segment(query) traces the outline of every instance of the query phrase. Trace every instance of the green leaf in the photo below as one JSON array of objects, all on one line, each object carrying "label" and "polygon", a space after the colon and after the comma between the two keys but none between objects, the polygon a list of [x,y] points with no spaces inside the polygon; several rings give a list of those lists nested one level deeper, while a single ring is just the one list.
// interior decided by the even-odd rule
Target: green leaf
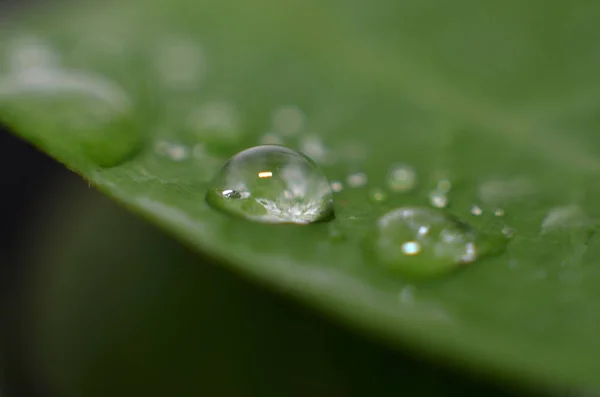
[{"label": "green leaf", "polygon": [[[0,118],[27,139],[89,180],[92,184],[207,255],[263,283],[309,303],[332,316],[398,344],[473,367],[533,381],[598,387],[600,312],[598,308],[600,240],[597,230],[600,167],[597,108],[600,56],[597,48],[599,5],[591,1],[510,1],[494,5],[476,1],[301,1],[158,1],[126,2],[32,16],[5,23],[2,45],[3,74],[0,84]],[[211,209],[205,201],[207,184],[228,157],[245,148],[276,138],[314,157],[330,179],[344,181],[351,172],[364,172],[369,179],[366,188],[345,188],[336,196],[335,221],[303,227],[253,224]],[[482,230],[509,228],[517,233],[502,255],[478,261],[454,275],[413,285],[385,269],[362,247],[377,218],[390,209],[406,205],[427,205],[429,193],[442,177],[452,181],[450,213]],[[407,163],[418,172],[418,189],[406,194],[389,193],[385,203],[369,201],[369,188],[385,188],[387,171],[394,163]],[[315,136],[322,140],[327,153],[315,149]],[[483,216],[471,215],[474,204],[483,209]],[[300,119],[287,105],[303,109]],[[293,135],[303,118],[305,129]],[[506,216],[491,215],[499,206]]]},{"label": "green leaf", "polygon": [[245,282],[232,274],[199,258],[192,252],[79,183],[62,183],[63,189],[42,212],[43,216],[29,228],[27,248],[34,248],[30,276],[27,280],[29,301],[33,302],[28,329],[34,330],[28,344],[35,347],[35,368],[56,394],[63,396],[196,396],[200,395],[255,396],[362,396],[366,395],[459,396],[467,394],[507,396],[509,392],[432,367],[346,332],[287,302]]}]

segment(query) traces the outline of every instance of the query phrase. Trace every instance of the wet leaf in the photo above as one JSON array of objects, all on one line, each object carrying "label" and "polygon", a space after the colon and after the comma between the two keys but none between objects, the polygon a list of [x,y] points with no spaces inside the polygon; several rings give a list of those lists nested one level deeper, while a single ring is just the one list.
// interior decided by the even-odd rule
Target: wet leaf
[{"label": "wet leaf", "polygon": [[[302,300],[336,318],[398,344],[474,367],[535,381],[598,387],[600,313],[596,303],[600,297],[600,238],[597,231],[600,168],[597,107],[600,92],[598,38],[600,6],[590,1],[510,1],[495,5],[472,1],[289,1],[158,1],[98,4],[52,14],[39,13],[3,22],[1,47],[0,118],[27,139],[89,180],[92,184],[204,254],[256,280]],[[330,180],[342,182],[335,196],[335,221],[307,226],[253,224],[211,209],[204,200],[208,182],[228,158],[243,149],[265,142],[281,143],[304,152],[318,162]],[[447,203],[432,203],[482,231],[503,231],[513,237],[503,255],[480,260],[445,278],[414,284],[383,268],[361,245],[380,215],[397,206],[430,205],[431,193],[446,179],[452,184]],[[369,200],[371,189],[387,189],[389,171],[398,164],[408,164],[417,173],[417,186],[411,191],[388,191],[387,200]]]}]

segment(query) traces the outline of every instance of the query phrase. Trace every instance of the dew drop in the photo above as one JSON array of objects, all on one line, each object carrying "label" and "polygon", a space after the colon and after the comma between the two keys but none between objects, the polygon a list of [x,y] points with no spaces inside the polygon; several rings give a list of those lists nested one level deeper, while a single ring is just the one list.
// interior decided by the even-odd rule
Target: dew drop
[{"label": "dew drop", "polygon": [[337,193],[342,191],[343,189],[343,185],[341,181],[334,180],[333,182],[332,180],[330,184],[332,191]]},{"label": "dew drop", "polygon": [[424,277],[446,273],[459,265],[472,263],[481,257],[499,251],[504,247],[505,241],[504,237],[492,237],[485,235],[466,223],[440,211],[426,208],[414,207],[405,207],[393,210],[383,215],[378,221],[375,234],[371,239],[375,254],[386,267],[409,276]]},{"label": "dew drop", "polygon": [[431,205],[436,208],[444,208],[448,206],[449,202],[448,196],[442,192],[436,191],[432,191],[429,196],[429,200]]},{"label": "dew drop", "polygon": [[482,208],[476,205],[474,205],[471,210],[471,214],[475,216],[480,216],[484,213],[483,212]]},{"label": "dew drop", "polygon": [[504,209],[498,208],[494,210],[494,216],[498,217],[502,217],[506,214],[505,213]]},{"label": "dew drop", "polygon": [[283,146],[273,145],[264,145],[251,148],[238,153],[225,164],[210,184],[206,198],[210,205],[225,212],[253,221],[265,223],[286,223],[305,224],[333,219],[333,197],[329,182],[322,171],[311,159],[300,153]]},{"label": "dew drop", "polygon": [[369,193],[369,199],[373,202],[377,203],[385,201],[387,199],[387,195],[384,190],[383,190],[379,188],[373,188]]},{"label": "dew drop", "polygon": [[[60,157],[78,155],[100,166],[109,167],[117,164],[128,158],[141,147],[142,139],[141,131],[137,126],[133,103],[121,86],[102,76],[80,71],[37,68],[32,68],[0,78],[0,109],[9,123],[21,126],[21,133],[27,136],[39,146],[48,150]],[[60,137],[61,146],[56,145],[56,136]],[[67,153],[59,152],[67,147],[72,149]]]},{"label": "dew drop", "polygon": [[412,190],[416,186],[417,180],[417,175],[415,170],[411,166],[403,164],[399,164],[401,165],[396,165],[391,168],[388,174],[387,183],[390,190],[396,192],[407,192]]},{"label": "dew drop", "polygon": [[299,132],[304,128],[305,120],[305,115],[297,106],[283,106],[274,111],[271,117],[271,123],[276,132],[278,132],[284,135],[294,135]]},{"label": "dew drop", "polygon": [[283,145],[284,141],[281,137],[273,133],[265,133],[260,139],[260,144],[265,145],[271,144],[278,145]]},{"label": "dew drop", "polygon": [[555,207],[549,210],[541,225],[542,234],[557,230],[566,229],[580,228],[585,226],[591,224],[590,220],[581,207],[577,205],[567,205],[565,206]]},{"label": "dew drop", "polygon": [[352,188],[359,188],[365,186],[367,182],[367,175],[363,172],[359,172],[348,175],[347,180],[348,185]]},{"label": "dew drop", "polygon": [[438,181],[436,189],[438,191],[446,194],[450,192],[452,188],[452,184],[451,184],[450,180],[446,179],[442,179]]}]

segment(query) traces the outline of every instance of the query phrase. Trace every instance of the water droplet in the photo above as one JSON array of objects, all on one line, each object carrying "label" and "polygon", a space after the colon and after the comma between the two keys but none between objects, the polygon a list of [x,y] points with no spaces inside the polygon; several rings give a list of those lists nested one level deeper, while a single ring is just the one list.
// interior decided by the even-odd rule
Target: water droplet
[{"label": "water droplet", "polygon": [[442,179],[438,181],[436,189],[438,191],[446,194],[450,192],[452,188],[452,184],[451,184],[450,180],[446,179]]},{"label": "water droplet", "polygon": [[343,190],[343,186],[342,182],[335,180],[333,181],[331,181],[330,185],[333,192],[340,192]]},{"label": "water droplet", "polygon": [[516,229],[513,228],[508,226],[504,226],[501,231],[503,235],[507,238],[513,238],[516,233]]},{"label": "water droplet", "polygon": [[11,73],[16,74],[27,72],[35,69],[39,70],[43,70],[57,69],[59,64],[59,57],[57,52],[51,45],[36,37],[30,36],[16,38],[8,43],[9,51],[10,67]]},{"label": "water droplet", "polygon": [[305,224],[333,219],[333,196],[328,180],[316,164],[306,156],[286,147],[274,145],[262,145],[242,151],[228,161],[210,184],[206,198],[209,204],[228,213],[253,221],[267,223],[288,223]]},{"label": "water droplet", "polygon": [[494,216],[498,217],[502,217],[506,214],[505,213],[504,209],[498,208],[494,210]]},{"label": "water droplet", "polygon": [[401,165],[396,165],[391,168],[388,174],[387,183],[390,190],[396,192],[407,192],[411,190],[416,186],[417,180],[417,175],[415,170],[411,166],[403,164],[399,164]]},{"label": "water droplet", "polygon": [[233,104],[226,102],[217,102],[209,102],[195,108],[189,115],[187,119],[187,124],[193,133],[204,140],[208,139],[221,142],[228,142],[237,141],[242,133],[239,127],[239,117],[237,109]]},{"label": "water droplet", "polygon": [[294,135],[299,132],[304,128],[305,120],[305,115],[297,106],[283,106],[274,111],[271,118],[272,125],[275,131],[284,135]]},{"label": "water droplet", "polygon": [[274,145],[283,145],[284,141],[281,137],[273,133],[266,133],[266,134],[262,136],[260,140],[260,144],[265,145],[271,144]]},{"label": "water droplet", "polygon": [[185,146],[177,144],[174,144],[169,147],[167,154],[174,161],[182,161],[188,158],[189,156],[189,149]]},{"label": "water droplet", "polygon": [[546,233],[556,230],[568,228],[576,228],[583,227],[591,223],[589,219],[579,205],[569,205],[552,208],[543,220],[541,225],[542,233]]},{"label": "water droplet", "polygon": [[441,192],[437,191],[432,191],[429,196],[430,203],[433,207],[440,208],[444,208],[449,204],[449,200],[447,195]]},{"label": "water droplet", "polygon": [[474,228],[445,213],[433,209],[413,207],[406,207],[393,210],[385,214],[378,220],[376,232],[372,239],[374,251],[383,264],[390,269],[396,270],[410,276],[432,276],[448,272],[458,265],[471,263],[483,256],[489,254],[503,247],[505,242],[504,238],[490,237],[481,233]]},{"label": "water droplet", "polygon": [[471,210],[472,215],[476,216],[480,216],[484,213],[483,212],[482,208],[476,205],[474,205]]},{"label": "water droplet", "polygon": [[357,188],[365,186],[367,182],[367,175],[362,172],[358,172],[353,174],[348,175],[347,180],[348,185],[352,188]]},{"label": "water droplet", "polygon": [[371,201],[376,202],[382,202],[386,200],[387,199],[387,195],[384,190],[383,190],[379,188],[373,188],[369,193],[369,197]]},{"label": "water droplet", "polygon": [[155,52],[154,63],[159,77],[162,83],[166,86],[173,89],[181,89],[185,90],[196,89],[204,73],[205,66],[204,57],[198,44],[186,38],[170,37],[160,41]]},{"label": "water droplet", "polygon": [[517,200],[535,193],[536,189],[532,181],[527,178],[522,177],[506,180],[488,180],[479,187],[479,197],[482,202],[490,204],[498,204],[507,202]]},{"label": "water droplet", "polygon": [[333,162],[332,160],[329,149],[325,146],[320,137],[313,135],[305,135],[301,137],[299,146],[301,152],[306,154],[314,160],[319,163],[325,164]]},{"label": "water droplet", "polygon": [[[20,126],[20,132],[27,136],[39,146],[48,150],[58,156],[66,156],[81,155],[100,166],[112,166],[124,161],[141,147],[141,133],[134,120],[133,104],[126,92],[119,85],[101,76],[75,71],[33,68],[0,79],[0,108],[9,123]],[[60,136],[61,145],[57,147],[55,136]],[[68,153],[60,153],[66,147],[71,148]]]}]

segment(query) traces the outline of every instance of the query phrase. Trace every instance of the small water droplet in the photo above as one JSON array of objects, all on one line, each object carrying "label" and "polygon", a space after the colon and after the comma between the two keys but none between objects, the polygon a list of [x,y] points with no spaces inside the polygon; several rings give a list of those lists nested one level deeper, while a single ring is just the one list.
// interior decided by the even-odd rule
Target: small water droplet
[{"label": "small water droplet", "polygon": [[305,115],[297,106],[283,106],[274,111],[271,118],[272,125],[275,131],[284,135],[294,135],[299,132],[304,128],[305,120]]},{"label": "small water droplet", "polygon": [[442,179],[438,181],[436,189],[438,191],[446,194],[450,192],[452,188],[452,183],[447,179]]},{"label": "small water droplet", "polygon": [[386,192],[382,189],[378,188],[374,188],[369,192],[369,196],[370,200],[376,203],[385,201],[387,198],[387,196]]},{"label": "small water droplet", "polygon": [[429,196],[430,203],[433,207],[440,208],[444,208],[448,206],[449,202],[448,196],[445,194],[441,192],[437,191],[432,191]]},{"label": "small water droplet", "polygon": [[375,253],[385,266],[411,276],[432,276],[448,272],[458,265],[472,263],[482,256],[490,254],[504,247],[505,239],[487,236],[465,223],[447,214],[433,209],[413,207],[406,207],[393,210],[385,214],[378,220],[376,232],[372,241]]},{"label": "small water droplet", "polygon": [[342,182],[335,180],[330,182],[332,183],[330,184],[332,191],[337,193],[342,191],[343,190],[343,186]]},{"label": "small water droplet", "polygon": [[253,221],[267,223],[287,223],[306,224],[333,218],[333,196],[328,180],[316,164],[303,154],[282,146],[272,145],[263,145],[242,151],[228,161],[210,184],[206,198],[210,205],[231,214]]},{"label": "small water droplet", "polygon": [[474,205],[471,210],[472,215],[476,216],[480,216],[484,213],[483,212],[482,208],[476,205]]},{"label": "small water droplet", "polygon": [[359,188],[365,186],[367,182],[367,175],[363,172],[359,172],[348,175],[347,180],[348,185],[352,188]]},{"label": "small water droplet", "polygon": [[508,226],[504,226],[501,231],[503,235],[507,238],[513,238],[517,231],[513,228]]},{"label": "small water droplet", "polygon": [[333,162],[329,150],[322,141],[321,138],[316,135],[305,135],[301,137],[299,147],[301,152],[309,156],[318,163],[326,164]]},{"label": "small water droplet", "polygon": [[[51,151],[60,156],[67,154],[57,152],[70,147],[69,156],[84,155],[86,159],[104,167],[116,165],[133,155],[141,146],[141,131],[135,123],[132,101],[123,88],[112,81],[100,76],[78,71],[31,68],[14,75],[8,75],[0,79],[0,105],[7,122],[20,126],[20,131],[38,145]],[[56,145],[56,136],[60,136],[61,146]]]},{"label": "small water droplet", "polygon": [[416,186],[417,180],[417,175],[415,170],[411,166],[404,164],[399,164],[401,165],[396,165],[391,168],[388,174],[387,183],[390,190],[396,192],[407,192],[411,190]]},{"label": "small water droplet", "polygon": [[557,207],[551,209],[543,220],[541,225],[542,233],[547,233],[556,230],[571,228],[579,228],[591,224],[590,220],[581,208],[577,205],[568,205]]},{"label": "small water droplet", "polygon": [[239,115],[235,106],[232,103],[215,101],[216,102],[208,102],[197,107],[192,110],[187,119],[187,124],[193,133],[204,140],[210,140],[222,142],[229,142],[238,140],[242,133],[239,127]]},{"label": "small water droplet", "polygon": [[514,179],[502,180],[490,180],[483,183],[479,188],[479,197],[482,202],[489,204],[499,204],[516,200],[529,196],[535,193],[536,189],[532,181],[524,177],[519,177]]},{"label": "small water droplet", "polygon": [[279,136],[273,133],[267,133],[262,136],[260,140],[260,144],[265,145],[270,145],[268,144],[275,145],[283,145],[284,142],[282,137]]},{"label": "small water droplet", "polygon": [[167,153],[171,160],[178,162],[187,159],[189,156],[189,149],[185,146],[177,144],[172,144],[169,148]]},{"label": "small water droplet", "polygon": [[505,216],[505,212],[504,209],[498,208],[494,210],[494,216],[498,217],[502,217]]},{"label": "small water droplet", "polygon": [[169,37],[161,40],[157,47],[154,58],[154,63],[159,77],[162,83],[169,88],[178,90],[181,89],[185,90],[196,89],[204,73],[205,67],[204,57],[198,44],[193,41],[186,38],[176,37]]}]

